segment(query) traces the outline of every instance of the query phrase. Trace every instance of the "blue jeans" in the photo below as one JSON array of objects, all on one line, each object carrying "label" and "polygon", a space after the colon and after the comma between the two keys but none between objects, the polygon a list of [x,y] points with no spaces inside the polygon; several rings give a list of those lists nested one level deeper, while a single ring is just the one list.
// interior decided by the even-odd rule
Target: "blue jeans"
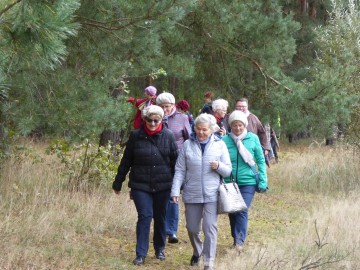
[{"label": "blue jeans", "polygon": [[168,235],[177,234],[178,229],[179,215],[179,204],[174,203],[171,198],[170,198],[167,205],[166,222],[166,234]]},{"label": "blue jeans", "polygon": [[234,240],[234,245],[237,244],[244,245],[247,233],[248,226],[248,208],[249,209],[255,193],[256,186],[252,185],[248,185],[250,186],[240,186],[239,185],[240,191],[247,206],[247,210],[240,212],[233,213],[228,215],[229,217],[230,224],[231,228],[231,234]]},{"label": "blue jeans", "polygon": [[170,190],[163,191],[152,193],[146,192],[139,190],[132,189],[132,195],[137,211],[138,215],[138,219],[136,227],[136,235],[137,239],[136,246],[136,256],[141,256],[146,257],[149,247],[150,227],[152,219],[154,219],[154,226],[153,243],[156,254],[157,253],[164,250],[166,242],[166,226],[165,221],[167,205],[170,194]]}]

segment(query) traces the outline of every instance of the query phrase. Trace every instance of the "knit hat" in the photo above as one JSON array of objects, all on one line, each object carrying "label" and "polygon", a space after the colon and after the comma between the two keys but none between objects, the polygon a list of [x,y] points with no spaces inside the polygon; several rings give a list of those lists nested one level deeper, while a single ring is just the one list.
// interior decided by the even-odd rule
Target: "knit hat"
[{"label": "knit hat", "polygon": [[146,91],[144,92],[151,96],[155,96],[157,92],[157,89],[153,86],[149,86],[147,87],[146,87],[144,91]]},{"label": "knit hat", "polygon": [[236,121],[241,121],[244,125],[246,128],[248,124],[248,122],[246,114],[239,110],[236,110],[230,114],[228,121],[228,122],[231,127],[232,122],[238,120]]},{"label": "knit hat", "polygon": [[162,119],[164,115],[164,112],[162,108],[156,105],[151,105],[142,110],[142,118],[144,118],[154,114],[159,115]]},{"label": "knit hat", "polygon": [[156,104],[161,104],[166,103],[175,104],[175,100],[174,96],[170,93],[166,93],[168,92],[164,93],[161,93],[156,99]]},{"label": "knit hat", "polygon": [[177,103],[177,107],[185,111],[187,111],[191,108],[190,107],[189,103],[185,100],[181,100]]}]

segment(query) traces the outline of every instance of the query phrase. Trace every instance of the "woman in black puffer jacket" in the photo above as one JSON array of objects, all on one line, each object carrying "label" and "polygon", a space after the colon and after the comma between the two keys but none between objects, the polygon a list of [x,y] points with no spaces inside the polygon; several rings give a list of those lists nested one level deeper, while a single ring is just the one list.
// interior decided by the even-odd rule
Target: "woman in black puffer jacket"
[{"label": "woman in black puffer jacket", "polygon": [[130,169],[128,186],[131,188],[131,192],[138,214],[138,218],[136,230],[137,241],[136,246],[136,257],[133,262],[136,266],[144,263],[149,247],[150,225],[153,217],[154,219],[154,231],[153,242],[156,258],[160,260],[165,260],[164,250],[166,241],[166,228],[165,221],[167,204],[169,199],[177,156],[177,147],[174,135],[171,131],[162,127],[163,110],[158,106],[152,105],[143,110],[142,114],[144,122],[141,128],[132,131],[119,166],[117,175],[113,184],[113,188],[116,194],[119,194],[123,183]]}]

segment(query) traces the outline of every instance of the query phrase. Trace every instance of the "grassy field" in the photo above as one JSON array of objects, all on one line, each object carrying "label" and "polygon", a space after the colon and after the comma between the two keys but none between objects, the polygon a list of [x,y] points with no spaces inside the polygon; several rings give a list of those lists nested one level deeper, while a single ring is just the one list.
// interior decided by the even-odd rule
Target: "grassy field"
[{"label": "grassy field", "polygon": [[[329,148],[321,146],[303,144],[287,146],[283,144],[280,154],[280,162],[272,165],[268,171],[270,191],[265,194],[256,194],[250,213],[249,232],[244,252],[238,255],[231,248],[232,241],[227,216],[223,215],[219,217],[216,269],[360,269],[360,196],[360,160],[353,152],[342,147]],[[67,189],[63,166],[55,156],[49,156],[44,153],[45,145],[26,142],[26,147],[32,151],[21,151],[1,165],[0,186],[0,254],[0,269],[139,269],[131,264],[135,256],[135,239],[136,211],[125,189],[118,197],[111,191],[111,178],[108,185],[86,192],[72,192]],[[182,212],[179,228],[180,243],[167,245],[165,252],[167,259],[162,262],[155,259],[153,248],[151,246],[143,269],[202,269],[189,266],[192,249],[187,236],[184,216]],[[185,209],[181,203],[181,212]]]}]

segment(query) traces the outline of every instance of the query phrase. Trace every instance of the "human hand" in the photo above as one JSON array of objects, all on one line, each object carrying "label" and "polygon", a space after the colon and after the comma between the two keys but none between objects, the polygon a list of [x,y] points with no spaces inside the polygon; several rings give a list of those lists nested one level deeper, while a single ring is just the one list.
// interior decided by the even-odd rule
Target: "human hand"
[{"label": "human hand", "polygon": [[223,127],[221,127],[218,132],[220,132],[218,133],[222,136],[225,136],[226,134],[227,133],[225,128]]},{"label": "human hand", "polygon": [[219,161],[211,161],[210,164],[211,168],[215,170],[218,169],[219,165]]},{"label": "human hand", "polygon": [[266,192],[268,188],[260,188],[256,190],[258,191],[256,192],[261,193],[265,193]]},{"label": "human hand", "polygon": [[172,200],[174,203],[178,204],[179,200],[179,196],[174,196],[173,195]]}]

